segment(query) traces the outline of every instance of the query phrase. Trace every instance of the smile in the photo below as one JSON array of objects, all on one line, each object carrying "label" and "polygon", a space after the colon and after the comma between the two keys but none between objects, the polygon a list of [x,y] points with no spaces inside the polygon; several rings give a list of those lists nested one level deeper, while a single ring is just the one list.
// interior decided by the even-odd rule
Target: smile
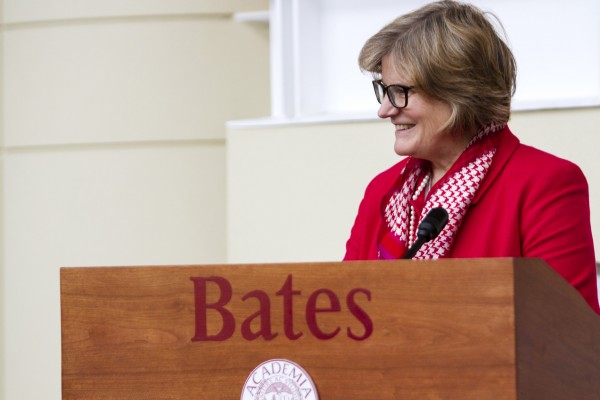
[{"label": "smile", "polygon": [[412,124],[402,124],[398,125],[395,125],[395,129],[398,130],[407,130],[412,128],[416,125]]}]

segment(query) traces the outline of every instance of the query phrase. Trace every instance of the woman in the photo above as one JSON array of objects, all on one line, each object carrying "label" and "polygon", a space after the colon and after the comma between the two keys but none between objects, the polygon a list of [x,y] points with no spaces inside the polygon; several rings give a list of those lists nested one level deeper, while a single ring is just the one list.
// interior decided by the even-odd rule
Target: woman
[{"label": "woman", "polygon": [[400,259],[414,242],[419,221],[434,207],[442,207],[449,212],[448,222],[437,238],[423,245],[413,258],[426,259],[446,257],[538,257],[543,259],[577,289],[595,311],[599,313],[594,252],[590,223],[588,186],[581,170],[574,164],[520,143],[508,128],[511,98],[515,90],[516,66],[512,53],[482,12],[473,6],[453,1],[441,1],[427,5],[392,22],[366,42],[359,56],[360,68],[376,76],[373,84],[380,107],[377,116],[390,119],[395,131],[395,153],[408,157],[379,175],[368,185],[347,245],[345,260]]}]

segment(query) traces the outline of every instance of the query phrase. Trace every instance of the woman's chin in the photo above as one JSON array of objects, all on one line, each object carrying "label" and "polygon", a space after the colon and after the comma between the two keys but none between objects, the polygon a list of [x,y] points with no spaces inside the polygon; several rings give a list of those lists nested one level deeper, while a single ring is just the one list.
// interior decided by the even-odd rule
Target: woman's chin
[{"label": "woman's chin", "polygon": [[408,146],[406,142],[402,140],[396,140],[395,144],[394,145],[394,150],[397,155],[402,156],[407,156],[412,155],[412,147]]}]

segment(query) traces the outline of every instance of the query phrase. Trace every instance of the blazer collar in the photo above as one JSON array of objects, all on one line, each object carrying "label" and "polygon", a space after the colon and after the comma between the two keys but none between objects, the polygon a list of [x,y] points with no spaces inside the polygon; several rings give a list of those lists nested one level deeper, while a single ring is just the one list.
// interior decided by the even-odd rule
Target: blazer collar
[{"label": "blazer collar", "polygon": [[507,125],[498,133],[499,137],[499,143],[491,165],[476,194],[471,203],[472,204],[476,204],[501,173],[510,158],[519,145],[520,143],[519,139],[511,132]]}]

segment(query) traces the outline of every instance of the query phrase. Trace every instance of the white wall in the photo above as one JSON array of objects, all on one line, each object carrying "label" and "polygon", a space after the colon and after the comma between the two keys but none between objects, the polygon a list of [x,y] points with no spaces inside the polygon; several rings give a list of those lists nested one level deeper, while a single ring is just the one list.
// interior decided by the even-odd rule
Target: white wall
[{"label": "white wall", "polygon": [[[273,114],[277,116],[300,117],[323,113],[335,114],[368,113],[372,99],[371,86],[363,84],[362,74],[357,73],[357,57],[364,42],[384,25],[399,16],[426,4],[431,0],[270,0],[283,23],[272,23],[273,44],[272,48],[273,92]],[[596,0],[570,0],[566,6],[564,2],[541,0],[512,1],[498,0],[469,0],[484,11],[492,11],[501,21],[507,33],[507,39],[518,61],[519,70],[517,89],[513,103],[514,109],[542,109],[550,107],[600,106],[600,23],[600,3]]]},{"label": "white wall", "polygon": [[2,288],[2,369],[0,399],[60,399],[61,393],[59,266],[224,263],[226,259],[225,232],[225,122],[232,119],[260,117],[269,114],[269,57],[268,26],[235,21],[232,12],[267,9],[267,0],[240,1],[196,0],[148,1],[4,0],[3,26],[2,127],[1,157],[2,208],[0,233]]}]

